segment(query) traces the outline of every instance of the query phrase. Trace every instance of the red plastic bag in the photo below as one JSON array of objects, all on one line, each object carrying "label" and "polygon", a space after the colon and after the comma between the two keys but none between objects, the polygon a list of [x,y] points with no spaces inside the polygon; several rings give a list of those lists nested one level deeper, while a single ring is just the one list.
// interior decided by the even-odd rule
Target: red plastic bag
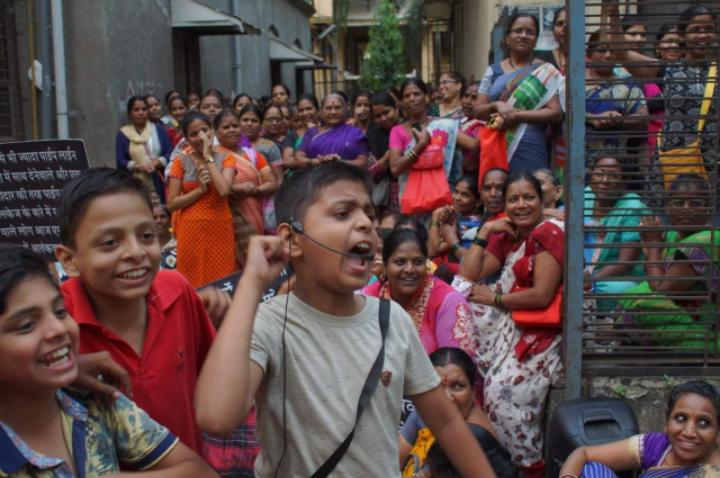
[{"label": "red plastic bag", "polygon": [[403,214],[419,214],[431,212],[439,207],[452,204],[452,197],[444,168],[443,148],[435,144],[429,144],[415,163],[411,167],[401,200],[401,210]]},{"label": "red plastic bag", "polygon": [[506,134],[505,130],[496,129],[489,127],[480,129],[480,160],[478,178],[478,184],[482,187],[484,175],[488,171],[492,169],[499,168],[509,171],[509,165],[507,157],[507,147]]}]

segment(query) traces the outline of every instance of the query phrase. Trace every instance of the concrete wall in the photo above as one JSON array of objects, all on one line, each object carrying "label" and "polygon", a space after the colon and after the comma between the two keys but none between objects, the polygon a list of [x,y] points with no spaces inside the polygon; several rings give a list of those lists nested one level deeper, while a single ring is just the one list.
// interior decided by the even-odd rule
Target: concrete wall
[{"label": "concrete wall", "polygon": [[170,0],[121,2],[117,1],[98,2],[93,0],[76,0],[62,3],[65,19],[65,33],[69,108],[72,113],[70,124],[71,137],[85,138],[91,165],[115,166],[115,136],[119,127],[126,123],[126,101],[131,95],[154,93],[160,96],[173,86],[173,68]]},{"label": "concrete wall", "polygon": [[[91,166],[115,166],[115,136],[119,127],[126,123],[125,101],[132,94],[163,93],[173,85],[172,45],[170,19],[170,0],[142,1],[113,1],[76,0],[63,3],[66,55],[68,107],[70,112],[69,125],[71,137],[85,139]],[[30,65],[27,17],[27,0],[16,1],[16,22],[18,34],[18,54],[25,137],[32,140],[30,98],[30,86],[26,74]],[[44,65],[52,71],[53,65]],[[53,115],[53,128],[57,122]]]},{"label": "concrete wall", "polygon": [[[219,89],[229,96],[244,92],[257,97],[270,94],[271,82],[269,51],[269,36],[268,29],[272,25],[278,30],[279,38],[286,43],[293,44],[297,38],[305,51],[312,51],[308,18],[291,0],[203,0],[204,4],[226,12],[231,12],[231,2],[236,2],[238,14],[242,19],[255,26],[264,30],[261,36],[247,35],[239,37],[241,63],[239,85],[236,85],[232,69],[234,36],[200,37],[202,86],[205,90],[211,87]],[[294,92],[295,88],[295,68],[293,63],[285,63],[282,67],[283,82]]]},{"label": "concrete wall", "polygon": [[[171,0],[75,0],[63,3],[65,33],[70,136],[85,139],[91,164],[95,166],[115,164],[114,144],[117,131],[126,121],[126,99],[132,95],[154,93],[161,97],[174,86],[173,47],[171,17]],[[200,37],[202,88],[217,88],[229,95],[242,90],[256,96],[270,93],[270,66],[268,33],[258,36],[240,36],[241,65],[240,88],[236,88],[233,70],[233,36]],[[198,0],[206,5],[228,13],[232,11],[232,2],[236,2],[238,16],[266,31],[271,24],[275,25],[282,40],[291,45],[298,39],[304,50],[311,51],[311,46],[307,7],[299,0]],[[28,0],[15,0],[18,38],[18,55],[25,137],[32,139],[32,114],[30,106],[30,84],[25,78],[30,64],[27,10]],[[295,70],[293,62],[282,66],[283,81],[294,90]]]}]

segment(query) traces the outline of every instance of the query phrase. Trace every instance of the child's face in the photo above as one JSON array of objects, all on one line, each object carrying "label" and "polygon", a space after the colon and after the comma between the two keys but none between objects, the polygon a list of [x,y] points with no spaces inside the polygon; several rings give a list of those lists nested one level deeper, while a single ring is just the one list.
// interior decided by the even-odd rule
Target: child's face
[{"label": "child's face", "polygon": [[205,135],[212,139],[212,130],[210,125],[199,119],[194,121],[193,121],[187,126],[186,139],[196,152],[202,153],[204,146],[202,137]]},{"label": "child's face", "polygon": [[[323,189],[319,197],[308,209],[304,218],[304,228],[309,236],[336,250],[361,254],[372,253],[376,250],[378,239],[373,227],[374,209],[367,191],[363,184],[355,181],[342,180],[329,185]],[[300,236],[296,239],[300,246],[303,262],[313,269],[313,277],[317,286],[342,293],[352,292],[361,288],[367,283],[370,273],[371,260],[346,257],[329,251]]]},{"label": "child's face", "polygon": [[160,248],[152,212],[139,193],[123,192],[99,197],[91,202],[75,234],[75,247],[71,248],[65,245],[59,246],[57,252],[58,257],[71,276],[80,276],[90,295],[94,298],[102,297],[106,300],[135,300],[145,297],[159,268],[160,256]]},{"label": "child's face", "polygon": [[453,204],[454,208],[459,214],[466,215],[474,214],[477,210],[478,202],[477,192],[472,190],[469,184],[465,181],[459,181],[456,186],[453,195]]},{"label": "child's face", "polygon": [[0,390],[36,391],[40,388],[54,390],[66,386],[75,381],[78,372],[76,362],[79,332],[78,326],[65,309],[62,297],[57,288],[47,278],[30,276],[16,285],[7,296],[5,311],[0,316]]}]

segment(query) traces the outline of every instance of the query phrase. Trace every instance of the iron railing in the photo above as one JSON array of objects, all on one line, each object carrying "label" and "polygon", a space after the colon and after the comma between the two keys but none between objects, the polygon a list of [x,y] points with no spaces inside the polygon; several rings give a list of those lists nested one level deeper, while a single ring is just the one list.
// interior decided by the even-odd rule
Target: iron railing
[{"label": "iron railing", "polygon": [[[720,237],[718,199],[718,89],[708,98],[709,112],[700,111],[701,99],[708,91],[706,83],[711,64],[719,59],[720,26],[717,19],[702,28],[716,31],[713,41],[693,47],[707,49],[705,59],[687,55],[678,61],[625,58],[623,52],[637,46],[616,31],[621,19],[607,8],[608,0],[567,1],[569,58],[567,70],[567,134],[568,156],[566,176],[567,230],[565,355],[567,368],[567,396],[579,396],[582,376],[603,370],[615,375],[640,370],[645,374],[663,375],[673,368],[694,369],[699,373],[720,373],[720,349],[718,279]],[[656,38],[662,25],[678,25],[679,12],[695,3],[661,0],[620,2],[620,14],[639,13],[648,39],[641,52],[655,57]],[[702,179],[684,175],[668,189],[677,166],[689,170],[683,159],[689,156],[670,147],[688,146],[697,134],[697,119],[705,118],[705,128],[700,136],[702,156],[694,165]],[[604,124],[594,122],[605,109],[622,113]],[[588,34],[599,31],[591,46],[600,53],[588,55]],[[720,0],[704,1],[715,12],[720,12]],[[654,72],[638,71],[639,67],[653,67]],[[614,65],[615,74],[605,76]],[[662,137],[656,144],[658,128]],[[600,54],[609,49],[610,57]]]}]

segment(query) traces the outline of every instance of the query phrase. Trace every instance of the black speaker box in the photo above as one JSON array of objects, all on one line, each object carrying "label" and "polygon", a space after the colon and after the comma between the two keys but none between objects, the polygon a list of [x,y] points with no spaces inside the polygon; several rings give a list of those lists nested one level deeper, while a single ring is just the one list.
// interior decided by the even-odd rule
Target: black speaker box
[{"label": "black speaker box", "polygon": [[565,401],[558,405],[553,412],[548,429],[548,457],[546,471],[546,477],[557,477],[563,462],[572,451],[581,446],[602,444],[628,438],[639,433],[639,429],[636,417],[633,410],[624,400],[612,398],[590,398]]}]

